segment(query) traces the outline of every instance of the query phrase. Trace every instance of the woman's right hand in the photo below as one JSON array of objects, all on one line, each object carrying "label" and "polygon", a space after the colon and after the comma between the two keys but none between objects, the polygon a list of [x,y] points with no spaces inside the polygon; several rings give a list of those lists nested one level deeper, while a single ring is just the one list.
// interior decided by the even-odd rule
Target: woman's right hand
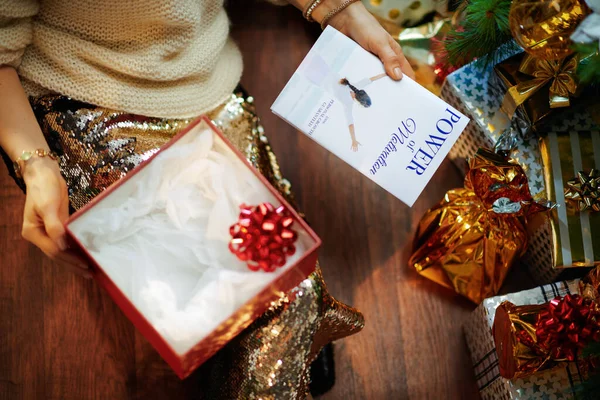
[{"label": "woman's right hand", "polygon": [[87,264],[82,258],[69,251],[63,223],[69,216],[69,203],[67,186],[60,173],[59,167],[56,162],[46,157],[29,159],[24,169],[23,176],[27,189],[22,232],[22,237],[32,243],[43,251],[46,255],[74,272],[87,278],[92,277]]}]

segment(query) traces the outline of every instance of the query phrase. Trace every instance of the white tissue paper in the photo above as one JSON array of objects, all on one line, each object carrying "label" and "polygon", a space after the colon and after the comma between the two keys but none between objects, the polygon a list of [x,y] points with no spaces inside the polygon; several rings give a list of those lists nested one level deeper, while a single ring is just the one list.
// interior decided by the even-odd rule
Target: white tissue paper
[{"label": "white tissue paper", "polygon": [[216,328],[241,306],[250,300],[296,262],[311,245],[312,240],[297,222],[293,227],[297,232],[296,253],[288,258],[285,266],[272,273],[251,271],[229,251],[229,227],[237,221],[241,204],[256,205],[267,201],[278,207],[279,201],[269,190],[221,139],[205,124],[199,124],[170,147],[161,152],[145,167],[69,225],[71,231],[115,284],[129,299],[177,353],[184,354]]}]

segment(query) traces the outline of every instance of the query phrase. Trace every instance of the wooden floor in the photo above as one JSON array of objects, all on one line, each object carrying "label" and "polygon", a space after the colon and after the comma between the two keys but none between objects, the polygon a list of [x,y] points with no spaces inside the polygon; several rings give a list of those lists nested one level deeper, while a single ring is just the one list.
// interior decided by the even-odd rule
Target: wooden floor
[{"label": "wooden floor", "polygon": [[[318,29],[308,26],[294,9],[240,1],[248,6],[233,11],[234,35],[244,53],[245,73],[242,82],[255,97],[258,108],[283,170],[294,185],[300,205],[324,243],[321,260],[330,291],[341,300],[362,310],[367,322],[364,331],[335,345],[337,384],[323,399],[478,399],[477,392],[461,326],[474,306],[454,294],[419,276],[407,266],[412,235],[420,216],[450,188],[462,185],[458,173],[448,161],[444,163],[414,207],[410,209],[270,113],[270,106],[318,35]],[[0,399],[14,400],[23,399],[194,399],[194,381],[180,382],[106,295],[92,282],[78,278],[57,268],[36,249],[20,238],[20,226],[24,197],[8,178],[2,165],[0,172]]]}]

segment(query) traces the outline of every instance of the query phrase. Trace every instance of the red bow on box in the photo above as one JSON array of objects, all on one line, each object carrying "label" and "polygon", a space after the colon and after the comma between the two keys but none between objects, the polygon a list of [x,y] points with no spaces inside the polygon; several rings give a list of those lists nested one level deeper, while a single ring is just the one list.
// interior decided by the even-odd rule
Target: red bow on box
[{"label": "red bow on box", "polygon": [[541,356],[547,354],[553,360],[563,360],[574,361],[577,357],[579,351],[592,341],[600,341],[600,312],[594,302],[579,295],[568,294],[563,298],[557,297],[549,302],[546,309],[538,314],[535,326],[535,340],[529,331],[523,330],[518,332],[518,340]]},{"label": "red bow on box", "polygon": [[565,359],[571,361],[575,360],[579,350],[586,346],[591,341],[600,341],[600,314],[594,302],[579,295],[572,295],[568,294],[563,298],[557,298],[551,300],[546,311],[539,314],[536,326],[536,335],[540,346],[548,351],[553,359]]},{"label": "red bow on box", "polygon": [[239,221],[230,227],[231,240],[229,244],[230,251],[236,255],[239,260],[247,262],[248,268],[253,271],[263,270],[267,272],[272,272],[285,265],[287,257],[293,255],[296,249],[293,243],[297,240],[297,233],[291,229],[294,221],[288,210],[283,206],[276,208],[271,203],[263,203],[257,206],[250,206],[243,204],[240,207]]}]

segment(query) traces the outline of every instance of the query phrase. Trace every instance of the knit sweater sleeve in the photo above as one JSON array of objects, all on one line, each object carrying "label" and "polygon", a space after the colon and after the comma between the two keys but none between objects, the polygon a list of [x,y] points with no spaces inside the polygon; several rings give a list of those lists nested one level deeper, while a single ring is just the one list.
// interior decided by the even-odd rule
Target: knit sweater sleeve
[{"label": "knit sweater sleeve", "polygon": [[19,65],[25,49],[32,41],[33,34],[32,19],[37,13],[39,9],[39,5],[37,0],[2,0],[0,3],[0,65],[8,65],[17,68]]}]

